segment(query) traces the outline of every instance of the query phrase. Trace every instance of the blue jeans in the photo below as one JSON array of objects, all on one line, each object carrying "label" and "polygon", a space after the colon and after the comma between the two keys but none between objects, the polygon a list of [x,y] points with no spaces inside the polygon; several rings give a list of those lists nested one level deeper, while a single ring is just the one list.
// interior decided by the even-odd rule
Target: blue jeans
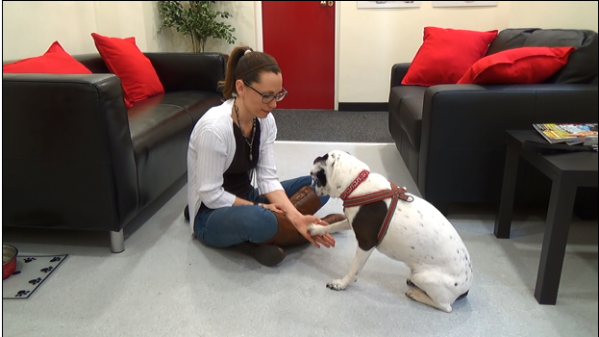
[{"label": "blue jeans", "polygon": [[[263,207],[254,205],[238,205],[240,206],[225,207],[217,209],[201,209],[197,215],[194,224],[194,231],[198,239],[208,246],[220,248],[230,247],[240,243],[247,242],[260,243],[265,242],[272,238],[276,234],[278,227],[278,222],[275,215],[269,210]],[[311,176],[304,176],[297,178],[280,182],[289,198],[303,187],[311,185]],[[264,196],[260,195],[258,189],[253,189],[245,199],[253,202],[262,203],[270,203]],[[329,196],[320,196],[321,207],[329,200]]]}]

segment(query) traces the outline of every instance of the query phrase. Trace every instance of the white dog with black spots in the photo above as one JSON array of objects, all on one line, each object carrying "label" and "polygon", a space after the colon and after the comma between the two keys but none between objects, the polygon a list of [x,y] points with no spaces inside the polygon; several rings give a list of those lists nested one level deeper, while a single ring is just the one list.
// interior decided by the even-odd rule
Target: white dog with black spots
[{"label": "white dog with black spots", "polygon": [[[350,229],[354,231],[358,245],[355,256],[348,273],[343,278],[330,281],[326,287],[335,290],[345,290],[351,281],[357,281],[357,276],[374,249],[395,260],[405,263],[412,271],[406,283],[410,286],[406,294],[409,298],[446,312],[451,312],[454,301],[467,295],[473,282],[472,266],[469,253],[461,238],[453,226],[441,212],[426,200],[415,195],[406,193],[410,200],[398,200],[381,242],[377,240],[392,200],[389,198],[362,205],[343,208],[347,220],[325,226],[314,224],[308,228],[312,235],[320,235]],[[315,190],[318,195],[328,195],[334,198],[353,198],[378,191],[392,189],[392,184],[382,175],[370,172],[369,167],[355,157],[346,152],[335,150],[315,159],[311,171],[311,175],[316,186]],[[356,178],[361,174],[367,177],[360,183]]]}]

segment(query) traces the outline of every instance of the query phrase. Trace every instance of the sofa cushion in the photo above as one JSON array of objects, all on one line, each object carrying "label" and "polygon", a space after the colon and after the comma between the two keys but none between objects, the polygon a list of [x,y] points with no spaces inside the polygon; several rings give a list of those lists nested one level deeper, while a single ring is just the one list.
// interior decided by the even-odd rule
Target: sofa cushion
[{"label": "sofa cushion", "polygon": [[460,79],[456,84],[471,84],[475,83],[486,84],[529,84],[540,83],[552,75],[567,63],[569,55],[575,49],[571,47],[521,47],[503,51],[484,57],[471,66]]},{"label": "sofa cushion", "polygon": [[186,160],[179,160],[186,157],[189,136],[194,125],[210,107],[218,105],[223,97],[213,92],[207,92],[190,90],[184,91],[168,92],[164,94],[155,95],[137,103],[127,111],[132,143],[138,170],[139,196],[140,203],[144,204],[156,198],[169,186],[187,171]]},{"label": "sofa cushion", "polygon": [[168,92],[164,94],[155,95],[134,105],[127,112],[132,143],[137,165],[137,178],[139,186],[139,199],[141,204],[145,204],[159,196],[169,186],[186,172],[186,162],[180,158],[186,158],[187,144],[194,122],[189,111],[205,97],[192,91],[186,92]]},{"label": "sofa cushion", "polygon": [[[223,96],[213,92],[194,90],[186,90],[184,91],[178,91],[170,92],[166,95],[160,96],[161,104],[168,105],[178,106],[186,110],[190,116],[193,124],[195,124],[210,108],[222,104]],[[151,103],[153,97],[148,99]],[[132,109],[137,108],[136,104]]]},{"label": "sofa cushion", "polygon": [[598,33],[590,30],[560,29],[543,29],[534,31],[526,40],[523,46],[537,46],[556,47],[565,46],[577,48],[571,53],[568,63],[555,74],[549,78],[546,82],[551,83],[597,83],[598,75],[598,66],[597,62],[598,56]]},{"label": "sofa cushion", "polygon": [[106,37],[96,33],[91,33],[97,49],[105,62],[109,70],[120,78],[123,86],[125,103],[128,108],[132,107],[134,103],[141,101],[154,95],[164,93],[165,91],[151,62],[141,51],[137,46],[133,37],[125,38]]},{"label": "sofa cushion", "polygon": [[411,97],[419,97],[421,100],[424,96],[424,92],[426,91],[427,87],[417,86],[403,86],[399,85],[391,88],[390,92],[389,101],[389,105],[390,109],[395,107],[399,108],[401,105],[403,99]]},{"label": "sofa cushion", "polygon": [[522,47],[527,39],[534,31],[538,30],[538,28],[528,28],[524,29],[505,29],[499,32],[497,36],[490,45],[486,55],[491,55],[503,51],[510,49]]},{"label": "sofa cushion", "polygon": [[40,73],[63,74],[91,74],[92,72],[81,63],[65,51],[58,41],[55,41],[43,55],[24,59],[18,61],[3,65],[3,73]]},{"label": "sofa cushion", "polygon": [[74,55],[74,58],[80,62],[93,73],[100,73],[104,74],[107,73],[111,73],[106,64],[99,53],[89,53],[87,54]]},{"label": "sofa cushion", "polygon": [[485,55],[491,43],[497,35],[497,30],[483,32],[479,31],[448,29],[433,27],[424,27],[423,43],[416,54],[401,84],[410,85],[431,86],[441,84],[455,84],[469,67]]},{"label": "sofa cushion", "polygon": [[187,141],[193,125],[188,114],[184,108],[167,104],[161,104],[161,99],[169,93],[154,96],[135,105],[128,111],[130,129],[137,168],[138,196],[140,204],[146,204],[161,194],[168,186],[185,172],[184,162],[177,158],[184,158],[186,149],[185,141]]}]

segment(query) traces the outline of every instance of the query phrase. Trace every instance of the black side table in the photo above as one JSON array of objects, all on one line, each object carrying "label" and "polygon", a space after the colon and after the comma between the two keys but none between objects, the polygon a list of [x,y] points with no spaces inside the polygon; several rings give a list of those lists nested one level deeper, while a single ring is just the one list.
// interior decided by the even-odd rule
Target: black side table
[{"label": "black side table", "polygon": [[534,130],[514,130],[506,132],[507,149],[501,199],[499,209],[494,228],[494,233],[497,238],[509,238],[510,232],[518,165],[520,158],[527,161],[553,181],[546,220],[546,224],[534,295],[540,304],[556,304],[557,297],[571,219],[577,188],[581,186],[598,187],[598,152],[569,152],[546,155],[541,155],[523,148],[523,143],[528,140],[539,142],[547,142]]}]

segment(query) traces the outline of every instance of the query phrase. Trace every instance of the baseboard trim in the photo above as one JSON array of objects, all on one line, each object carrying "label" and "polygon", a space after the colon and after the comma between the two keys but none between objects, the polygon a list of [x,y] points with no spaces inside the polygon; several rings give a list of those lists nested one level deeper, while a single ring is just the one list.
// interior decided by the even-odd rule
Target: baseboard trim
[{"label": "baseboard trim", "polygon": [[344,102],[346,103],[339,102],[338,107],[338,111],[388,111],[388,103],[383,103],[361,102]]}]

